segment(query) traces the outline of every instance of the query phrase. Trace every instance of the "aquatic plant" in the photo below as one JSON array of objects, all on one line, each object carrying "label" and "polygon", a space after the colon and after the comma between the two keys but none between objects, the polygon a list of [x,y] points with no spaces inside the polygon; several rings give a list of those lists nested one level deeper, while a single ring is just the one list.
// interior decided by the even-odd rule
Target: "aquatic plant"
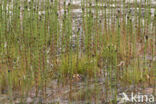
[{"label": "aquatic plant", "polygon": [[[48,87],[51,81],[57,80],[56,86],[63,88],[62,86],[69,86],[69,92],[67,100],[71,103],[75,101],[82,100],[88,102],[93,101],[99,104],[101,100],[105,103],[117,103],[118,90],[119,86],[123,84],[138,86],[142,85],[145,87],[149,86],[151,87],[155,86],[154,80],[156,47],[155,44],[156,38],[155,17],[156,11],[151,0],[140,1],[134,0],[134,2],[130,2],[130,0],[85,0],[77,1],[73,0],[69,1],[65,0],[1,0],[0,3],[0,94],[6,94],[9,98],[8,103],[14,103],[15,93],[19,94],[21,103],[27,103],[26,98],[30,96],[31,89],[35,90],[34,94],[36,98],[40,97],[42,99],[47,100],[49,95],[47,95],[49,89]],[[75,88],[74,84],[78,84],[80,82],[85,84],[85,89],[79,91],[76,95],[74,90],[79,88]],[[103,90],[99,85],[103,82],[102,86],[105,90],[102,96],[101,92]],[[94,83],[94,89],[89,87]],[[99,92],[101,96],[97,96]],[[112,99],[108,99],[111,95]],[[97,95],[92,97],[93,94]]]}]

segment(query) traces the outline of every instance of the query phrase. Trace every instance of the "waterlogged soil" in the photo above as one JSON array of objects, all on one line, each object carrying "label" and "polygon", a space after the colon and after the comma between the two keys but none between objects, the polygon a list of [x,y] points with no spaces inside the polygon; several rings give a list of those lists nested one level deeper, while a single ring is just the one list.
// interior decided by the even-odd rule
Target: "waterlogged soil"
[{"label": "waterlogged soil", "polygon": [[[123,84],[115,83],[114,79],[107,79],[107,75],[104,76],[104,71],[99,77],[91,79],[87,79],[83,76],[79,75],[77,75],[71,79],[66,79],[63,81],[58,81],[57,79],[53,79],[47,83],[46,89],[44,93],[42,90],[39,90],[37,96],[36,93],[36,89],[32,88],[27,95],[22,97],[20,96],[20,92],[16,91],[15,90],[14,95],[12,99],[15,104],[22,104],[26,102],[28,104],[42,104],[40,103],[47,104],[70,104],[68,103],[77,104],[95,104],[93,103],[102,104],[106,104],[111,101],[114,102],[115,97],[115,93],[117,93],[118,103],[119,103],[121,97],[120,94],[124,92],[125,93],[129,94],[132,92],[136,93],[151,94],[156,93],[153,85],[151,85],[147,83],[146,84],[134,85]],[[115,0],[117,1],[117,5],[115,6],[114,2],[110,3],[110,5],[107,4],[101,5],[102,0],[98,0],[99,4],[98,3],[98,7],[104,8],[108,8],[109,6],[109,9],[106,9],[108,15],[109,13],[112,18],[107,20],[111,22],[111,19],[115,18],[117,10],[117,8],[121,8],[120,10],[122,15],[131,15],[135,18],[134,8],[133,7],[129,9],[122,9],[123,5],[118,5],[118,3],[121,3],[121,0]],[[73,32],[76,32],[77,28],[83,28],[81,27],[82,19],[82,14],[81,1],[83,0],[72,0],[71,6],[72,4],[73,22]],[[11,98],[4,93],[0,95],[0,104],[9,104],[9,102]],[[151,0],[152,3],[151,14],[153,18],[155,10],[154,5],[156,4],[156,0]],[[135,0],[125,0],[127,4],[125,5],[133,5],[133,4]],[[63,8],[61,8],[59,13],[60,17],[62,16],[64,12]],[[144,16],[145,9],[143,8],[144,2],[142,2],[142,16]],[[95,8],[95,3],[92,3],[92,10],[94,14]],[[109,11],[110,8],[114,9],[114,15],[111,15],[110,11]],[[137,0],[138,5],[140,2],[141,4],[141,0]],[[101,14],[101,18],[102,20],[102,8],[100,12]],[[106,79],[111,81],[111,85],[110,82],[106,82]],[[68,5],[68,4],[70,0],[67,0],[66,4]],[[61,5],[63,5],[63,2],[60,2]],[[73,37],[74,39],[74,35],[73,33]]]},{"label": "waterlogged soil", "polygon": [[[143,88],[143,84],[135,86],[136,85],[126,85],[128,86],[110,83],[112,84],[110,85],[107,84],[109,83],[104,80],[107,78],[101,77],[103,78],[99,77],[99,78],[87,80],[78,79],[74,79],[74,78],[70,81],[66,81],[65,79],[63,83],[58,83],[58,80],[53,80],[48,82],[45,93],[44,91],[43,93],[41,89],[36,96],[35,88],[32,89],[27,95],[28,96],[20,96],[18,91],[16,91],[12,99],[15,104],[19,104],[23,103],[30,104],[68,104],[70,103],[75,104],[96,104],[94,103],[101,104],[106,104],[112,102],[114,102],[115,96],[116,98],[115,93],[117,93],[117,98],[118,104],[122,104],[121,97],[122,99],[122,93],[127,93],[125,94],[129,95],[132,93],[136,94],[149,95],[154,95],[154,89],[150,86],[145,84]],[[0,95],[0,104],[8,104],[10,100],[10,97],[6,96],[8,95],[2,94],[4,95]],[[45,96],[43,96],[43,94],[44,93]],[[112,81],[113,83],[113,78]]]},{"label": "waterlogged soil", "polygon": [[[70,84],[69,83],[64,85],[60,84],[58,86],[57,80],[52,80],[54,81],[49,82],[47,88],[46,87],[45,97],[43,97],[43,94],[41,90],[39,92],[37,96],[37,98],[35,94],[35,88],[31,90],[27,96],[25,98],[24,96],[22,97],[19,95],[18,94],[14,95],[13,100],[14,103],[17,104],[25,103],[26,102],[28,104],[42,104],[40,103],[47,104],[70,104],[68,103],[77,104],[92,104],[96,103],[101,104],[106,104],[110,102],[110,101],[114,102],[115,96],[114,96],[117,90],[118,97],[117,95],[118,104],[122,100],[119,100],[123,97],[121,95],[123,92],[127,94],[128,95],[132,94],[130,93],[138,94],[153,95],[153,91],[154,89],[148,86],[149,87],[143,88],[138,86],[130,85],[125,87],[118,85],[118,89],[113,89],[113,85],[111,86],[112,88],[108,88],[103,80],[102,82],[100,78],[99,80],[93,80],[91,81],[87,80],[86,82],[82,81],[79,82],[75,81],[70,87]],[[1,103],[0,104],[8,104],[10,98],[6,95],[0,95],[0,99]]]}]

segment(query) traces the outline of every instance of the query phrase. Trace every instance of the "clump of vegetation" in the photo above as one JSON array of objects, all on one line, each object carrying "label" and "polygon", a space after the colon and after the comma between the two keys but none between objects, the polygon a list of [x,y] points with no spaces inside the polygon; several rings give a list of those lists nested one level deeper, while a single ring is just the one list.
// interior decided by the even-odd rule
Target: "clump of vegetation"
[{"label": "clump of vegetation", "polygon": [[97,59],[94,57],[89,58],[85,55],[83,55],[80,57],[78,57],[78,56],[74,54],[75,55],[65,55],[61,57],[59,65],[57,67],[57,69],[56,69],[59,75],[65,77],[73,76],[75,74],[79,74],[83,76],[94,77],[99,73],[100,73],[100,70],[97,66]]},{"label": "clump of vegetation", "polygon": [[126,83],[130,85],[132,84],[136,84],[136,85],[141,83],[142,84],[143,83],[147,83],[148,82],[152,84],[153,84],[154,80],[154,75],[152,73],[155,71],[148,71],[148,69],[140,70],[142,69],[131,69],[133,68],[130,69],[126,71],[124,71],[122,76],[120,76],[121,80],[121,83]]},{"label": "clump of vegetation", "polygon": [[110,67],[113,67],[117,65],[117,51],[116,46],[115,46],[112,44],[108,44],[106,47],[102,48],[102,49],[99,54],[98,56],[97,54],[97,58],[98,62],[97,62],[99,67],[107,69]]}]

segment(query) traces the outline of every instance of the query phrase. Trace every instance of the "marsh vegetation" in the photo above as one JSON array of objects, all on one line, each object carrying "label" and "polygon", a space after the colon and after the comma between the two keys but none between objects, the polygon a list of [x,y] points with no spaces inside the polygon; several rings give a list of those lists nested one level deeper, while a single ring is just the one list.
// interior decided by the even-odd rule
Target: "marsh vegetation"
[{"label": "marsh vegetation", "polygon": [[123,92],[129,93],[133,91],[134,92],[147,93],[155,95],[156,69],[156,0],[0,0],[0,103],[6,104],[10,103],[11,104],[45,104],[49,103],[56,104],[78,104],[82,103],[90,104],[94,103],[101,104],[115,104],[119,103],[119,94]]}]

